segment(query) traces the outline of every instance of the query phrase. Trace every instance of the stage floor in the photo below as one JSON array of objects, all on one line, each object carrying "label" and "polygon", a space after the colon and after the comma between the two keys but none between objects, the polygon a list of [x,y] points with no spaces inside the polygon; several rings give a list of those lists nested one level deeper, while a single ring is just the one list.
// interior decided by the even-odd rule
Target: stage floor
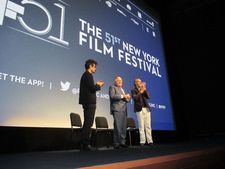
[{"label": "stage floor", "polygon": [[[128,148],[119,149],[107,148],[103,147],[98,150],[93,151],[89,152],[81,152],[78,150],[54,151],[40,152],[20,153],[6,154],[0,154],[0,169],[70,169],[90,167],[93,166],[101,168],[101,164],[103,168],[130,168],[139,161],[142,160],[142,163],[146,163],[146,160],[152,159],[160,157],[176,157],[177,155],[199,153],[211,152],[220,151],[220,152],[225,150],[225,137],[206,137],[204,138],[200,138],[193,140],[185,141],[177,143],[163,144],[158,144],[156,143],[152,146],[132,146]],[[125,167],[125,165],[118,166],[122,163],[126,163],[131,165],[130,167]],[[109,165],[104,167],[104,165],[109,164]],[[114,166],[110,164],[114,164]]]}]

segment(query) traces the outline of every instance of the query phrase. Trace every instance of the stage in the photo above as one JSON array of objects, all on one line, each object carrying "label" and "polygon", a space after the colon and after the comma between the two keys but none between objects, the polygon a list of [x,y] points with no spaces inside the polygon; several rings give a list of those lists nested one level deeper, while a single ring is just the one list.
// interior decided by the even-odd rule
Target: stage
[{"label": "stage", "polygon": [[16,153],[10,153],[0,154],[0,169],[64,169],[87,168],[130,168],[173,169],[183,168],[194,169],[221,169],[225,168],[225,136],[212,136],[210,137],[203,137],[174,143],[160,144],[155,143],[153,146],[130,146],[129,148],[117,149],[102,147],[97,150],[89,152],[81,152],[77,149],[60,151],[42,151],[38,152]]}]

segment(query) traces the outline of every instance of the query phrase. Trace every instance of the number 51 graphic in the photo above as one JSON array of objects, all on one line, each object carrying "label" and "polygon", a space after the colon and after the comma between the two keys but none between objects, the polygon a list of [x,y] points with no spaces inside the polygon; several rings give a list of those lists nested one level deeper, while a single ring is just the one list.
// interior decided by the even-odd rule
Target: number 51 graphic
[{"label": "number 51 graphic", "polygon": [[[52,27],[52,18],[50,13],[47,9],[46,7],[45,7],[40,3],[36,1],[32,0],[23,0],[21,1],[21,5],[15,3],[9,0],[1,0],[0,3],[0,26],[3,25],[4,20],[5,16],[14,20],[17,20],[17,18],[20,24],[21,24],[24,29],[33,34],[38,36],[45,35],[49,33]],[[45,29],[41,30],[37,30],[26,24],[22,17],[24,15],[25,11],[25,7],[23,5],[27,5],[25,4],[33,5],[43,11],[46,15],[48,21],[46,26]],[[57,43],[67,46],[69,46],[69,42],[65,41],[64,39],[64,35],[65,15],[65,6],[59,3],[55,3],[53,4],[61,9],[60,28],[60,30],[59,37],[49,36],[48,39]]]}]

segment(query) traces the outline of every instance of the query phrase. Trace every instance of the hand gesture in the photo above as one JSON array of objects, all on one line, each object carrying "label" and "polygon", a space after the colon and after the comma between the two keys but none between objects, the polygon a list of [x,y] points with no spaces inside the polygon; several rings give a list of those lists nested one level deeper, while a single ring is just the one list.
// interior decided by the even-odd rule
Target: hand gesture
[{"label": "hand gesture", "polygon": [[124,94],[124,99],[127,101],[129,101],[131,97],[130,94]]},{"label": "hand gesture", "polygon": [[96,84],[101,87],[104,85],[104,81],[100,80],[99,82],[98,80]]},{"label": "hand gesture", "polygon": [[140,93],[142,93],[146,91],[146,84],[144,83],[143,82],[140,88]]}]

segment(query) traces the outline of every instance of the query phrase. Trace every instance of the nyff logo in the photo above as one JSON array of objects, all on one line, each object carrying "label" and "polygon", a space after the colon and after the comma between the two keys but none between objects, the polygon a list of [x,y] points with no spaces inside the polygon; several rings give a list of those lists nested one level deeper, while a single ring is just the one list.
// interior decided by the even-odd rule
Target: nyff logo
[{"label": "nyff logo", "polygon": [[[64,38],[65,18],[65,5],[69,6],[71,6],[61,0],[60,1],[60,3],[54,3],[54,6],[61,9],[60,22],[60,26],[59,24],[60,29],[58,37],[53,36],[51,35],[46,38],[48,39],[41,37],[44,35],[50,34],[52,29],[53,21],[52,17],[49,11],[45,6],[38,2],[33,0],[21,0],[21,4],[17,4],[9,0],[0,0],[0,26],[3,26],[5,18],[7,17],[16,21],[18,20],[18,21],[21,25],[26,31],[22,30],[19,30],[15,28],[11,28],[22,33],[28,34],[29,35],[35,38],[40,39],[49,43],[63,47],[69,46],[69,42],[67,42]],[[32,5],[39,10],[41,10],[46,16],[48,22],[47,23],[44,29],[40,30],[35,29],[30,25],[28,25],[25,20],[24,22],[23,16],[26,15],[25,9],[27,4],[27,8],[31,5]],[[53,19],[57,19],[59,18],[55,18]]]}]

